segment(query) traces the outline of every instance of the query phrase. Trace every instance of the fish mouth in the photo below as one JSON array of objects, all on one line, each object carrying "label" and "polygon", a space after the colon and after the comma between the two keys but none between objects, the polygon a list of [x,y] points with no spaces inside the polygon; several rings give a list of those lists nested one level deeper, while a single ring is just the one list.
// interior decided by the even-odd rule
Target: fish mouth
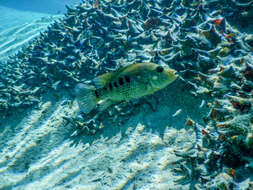
[{"label": "fish mouth", "polygon": [[174,75],[174,76],[176,80],[179,76],[176,71]]},{"label": "fish mouth", "polygon": [[167,73],[169,78],[173,81],[178,78],[179,75],[178,75],[176,70],[172,69],[168,69],[168,72]]}]

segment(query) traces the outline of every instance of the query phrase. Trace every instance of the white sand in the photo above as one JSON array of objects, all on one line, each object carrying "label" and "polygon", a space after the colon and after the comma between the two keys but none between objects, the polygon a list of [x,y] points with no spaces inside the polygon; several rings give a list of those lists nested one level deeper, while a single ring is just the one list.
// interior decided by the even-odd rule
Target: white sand
[{"label": "white sand", "polygon": [[[111,125],[106,124],[104,130],[93,136],[82,135],[77,137],[70,137],[74,132],[72,124],[67,125],[62,116],[66,116],[70,117],[77,113],[78,109],[76,102],[71,106],[67,103],[68,99],[62,98],[58,101],[46,101],[41,104],[40,108],[29,111],[25,116],[15,117],[18,123],[12,122],[12,118],[6,123],[0,137],[1,141],[0,154],[0,189],[38,189],[144,189],[178,189],[183,188],[174,181],[182,176],[176,176],[173,172],[173,168],[178,167],[174,162],[180,159],[173,153],[176,150],[182,151],[192,146],[196,137],[193,129],[189,129],[183,125],[187,115],[197,119],[201,113],[198,108],[200,100],[193,98],[188,92],[183,96],[177,95],[183,88],[176,83],[162,91],[162,95],[156,112],[150,111],[148,106],[147,110],[131,116],[128,121],[123,126]],[[176,117],[171,117],[178,108],[182,108],[182,112]],[[196,102],[195,106],[191,104]]]}]

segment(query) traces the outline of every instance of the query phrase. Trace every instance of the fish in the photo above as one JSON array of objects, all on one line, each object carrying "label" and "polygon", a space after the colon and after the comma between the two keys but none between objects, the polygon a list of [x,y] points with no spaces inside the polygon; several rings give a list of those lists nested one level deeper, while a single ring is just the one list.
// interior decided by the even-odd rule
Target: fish
[{"label": "fish", "polygon": [[164,88],[171,83],[176,80],[178,76],[176,70],[170,68],[166,65],[160,65],[153,63],[136,63],[124,67],[117,70],[100,75],[93,79],[91,85],[86,84],[82,83],[77,84],[75,91],[76,97],[80,110],[86,114],[90,113],[98,104],[98,110],[102,111],[106,109],[110,106],[117,103],[124,101],[128,101],[132,99],[137,99],[144,96],[152,94],[159,90]]}]

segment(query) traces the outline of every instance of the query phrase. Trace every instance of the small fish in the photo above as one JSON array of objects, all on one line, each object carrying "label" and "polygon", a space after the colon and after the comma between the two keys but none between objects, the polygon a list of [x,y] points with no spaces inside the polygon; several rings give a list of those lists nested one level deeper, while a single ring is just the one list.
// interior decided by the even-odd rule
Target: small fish
[{"label": "small fish", "polygon": [[163,66],[152,63],[137,63],[129,65],[114,72],[110,72],[99,76],[93,80],[94,86],[85,84],[78,84],[75,90],[78,104],[80,108],[84,113],[88,114],[98,103],[100,111],[102,111],[111,105],[119,102],[141,97],[147,95],[152,94],[157,91],[164,88],[169,84],[173,82],[178,76],[175,70],[171,69],[167,66]]}]

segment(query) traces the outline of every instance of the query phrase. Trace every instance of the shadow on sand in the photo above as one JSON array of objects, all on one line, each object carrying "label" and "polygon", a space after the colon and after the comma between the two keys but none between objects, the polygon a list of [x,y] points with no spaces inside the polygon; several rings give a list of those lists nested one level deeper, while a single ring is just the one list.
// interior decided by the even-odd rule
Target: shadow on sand
[{"label": "shadow on sand", "polygon": [[[122,139],[126,135],[126,131],[130,128],[135,128],[139,124],[146,125],[145,130],[150,131],[153,133],[159,134],[160,137],[163,137],[164,131],[167,126],[179,129],[184,128],[187,117],[189,117],[193,119],[201,124],[205,124],[202,117],[207,113],[208,109],[206,106],[200,109],[200,105],[203,99],[200,97],[195,97],[189,92],[191,87],[187,87],[185,84],[180,81],[176,81],[165,89],[160,91],[153,95],[146,97],[148,99],[156,99],[158,103],[155,107],[155,110],[153,110],[146,104],[141,104],[136,107],[133,115],[131,115],[126,119],[125,123],[121,125],[117,125],[117,122],[113,122],[112,118],[105,112],[102,121],[104,128],[93,135],[87,135],[86,131],[77,129],[72,126],[70,134],[77,132],[76,135],[66,138],[70,138],[72,142],[72,146],[76,146],[81,143],[82,144],[90,143],[91,144],[98,139],[102,138],[109,139],[121,132]],[[174,113],[181,109],[180,113],[176,116],[172,117]],[[120,118],[121,116],[117,117]]]}]

